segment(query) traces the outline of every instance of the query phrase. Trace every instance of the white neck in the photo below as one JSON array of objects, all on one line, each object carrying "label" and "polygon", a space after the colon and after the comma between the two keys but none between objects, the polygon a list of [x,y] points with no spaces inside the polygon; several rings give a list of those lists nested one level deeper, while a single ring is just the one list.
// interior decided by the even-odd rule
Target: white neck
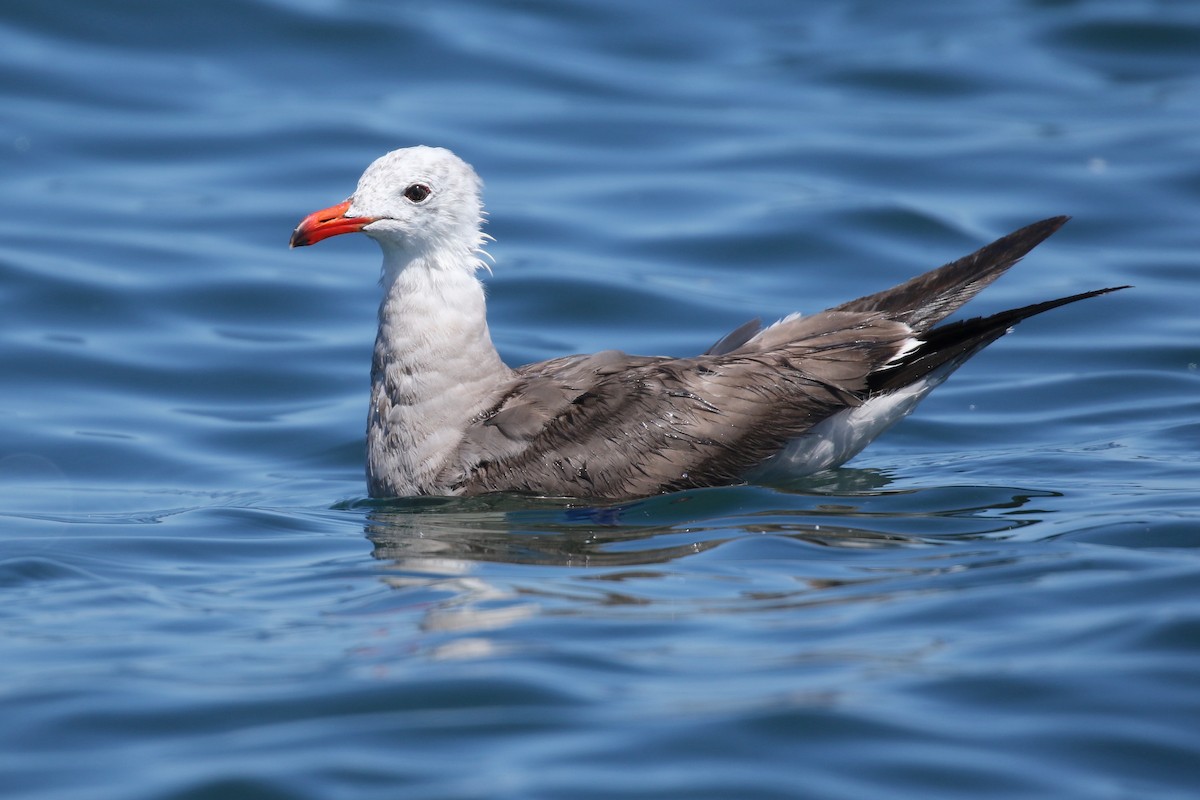
[{"label": "white neck", "polygon": [[371,403],[368,422],[368,483],[371,496],[401,496],[439,492],[435,478],[456,449],[468,422],[492,402],[499,388],[513,375],[501,360],[491,340],[487,324],[483,285],[474,277],[475,262],[433,254],[415,256],[385,247],[383,278],[384,295],[379,312],[379,328],[373,357]]}]

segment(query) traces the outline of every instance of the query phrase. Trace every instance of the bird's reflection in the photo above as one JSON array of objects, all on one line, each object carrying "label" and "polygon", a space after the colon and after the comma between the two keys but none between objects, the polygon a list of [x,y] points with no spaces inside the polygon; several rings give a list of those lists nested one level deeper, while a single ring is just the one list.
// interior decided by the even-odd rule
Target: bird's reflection
[{"label": "bird's reflection", "polygon": [[788,537],[821,547],[862,549],[932,545],[978,537],[1000,538],[1041,519],[1029,505],[1034,499],[1056,496],[1051,492],[1001,487],[946,487],[891,489],[884,472],[842,468],[784,489],[744,486],[694,490],[613,505],[584,505],[577,501],[502,495],[473,498],[434,498],[371,503],[366,531],[377,558],[385,560],[439,559],[569,567],[623,567],[666,563],[718,547],[734,538],[764,534]]},{"label": "bird's reflection", "polygon": [[[1053,493],[1000,487],[897,488],[880,472],[844,469],[786,489],[745,486],[697,490],[614,505],[588,505],[561,499],[498,496],[363,502],[375,557],[387,563],[382,579],[396,591],[397,610],[418,612],[421,651],[435,658],[474,658],[504,652],[520,630],[566,617],[607,618],[613,614],[668,615],[763,612],[880,601],[918,575],[959,574],[974,567],[996,566],[1006,557],[993,548],[934,548],[937,544],[1007,538],[1050,513],[1033,502]],[[699,555],[708,561],[694,566],[690,559]],[[914,552],[898,557],[900,547]]]}]

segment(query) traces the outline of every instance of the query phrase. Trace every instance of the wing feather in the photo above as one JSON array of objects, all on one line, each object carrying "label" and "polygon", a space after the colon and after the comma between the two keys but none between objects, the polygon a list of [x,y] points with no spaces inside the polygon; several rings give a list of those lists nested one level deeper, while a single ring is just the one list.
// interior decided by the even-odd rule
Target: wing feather
[{"label": "wing feather", "polygon": [[837,411],[858,405],[867,396],[869,375],[887,364],[908,346],[912,331],[907,325],[873,313],[828,312],[812,316],[791,318],[767,328],[730,351],[683,359],[629,356],[615,351],[553,360],[523,369],[498,402],[469,425],[460,448],[444,476],[458,492],[469,494],[499,491],[520,491],[573,496],[631,497],[737,480],[742,474],[779,450],[789,440]]}]

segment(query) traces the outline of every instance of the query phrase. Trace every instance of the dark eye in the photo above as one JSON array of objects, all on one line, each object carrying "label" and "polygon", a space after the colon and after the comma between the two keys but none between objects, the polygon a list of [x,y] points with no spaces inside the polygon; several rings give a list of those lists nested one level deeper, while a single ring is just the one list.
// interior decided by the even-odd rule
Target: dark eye
[{"label": "dark eye", "polygon": [[432,193],[432,189],[428,185],[417,183],[407,187],[404,192],[404,196],[409,200],[415,203],[419,203],[425,200]]}]

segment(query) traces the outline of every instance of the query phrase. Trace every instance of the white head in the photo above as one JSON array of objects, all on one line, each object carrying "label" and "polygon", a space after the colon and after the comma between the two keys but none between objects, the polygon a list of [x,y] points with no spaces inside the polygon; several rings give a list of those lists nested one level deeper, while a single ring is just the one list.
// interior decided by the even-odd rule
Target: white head
[{"label": "white head", "polygon": [[343,203],[315,212],[304,219],[292,234],[291,246],[305,246],[335,235],[360,231],[377,240],[385,254],[385,263],[400,267],[420,257],[438,267],[458,265],[474,271],[480,264],[478,257],[487,238],[480,230],[482,220],[481,181],[470,166],[447,149],[418,146],[393,151],[377,159],[364,172],[353,195]]}]

